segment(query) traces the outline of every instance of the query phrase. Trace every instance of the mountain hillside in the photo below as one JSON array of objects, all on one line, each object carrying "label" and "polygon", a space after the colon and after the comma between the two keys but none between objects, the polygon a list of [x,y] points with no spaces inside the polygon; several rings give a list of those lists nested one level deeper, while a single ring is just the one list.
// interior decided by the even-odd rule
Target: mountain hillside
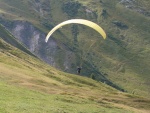
[{"label": "mountain hillside", "polygon": [[[76,73],[76,67],[80,65],[83,67],[81,75],[85,76],[90,77],[98,81],[104,82],[115,87],[119,89],[123,89],[128,92],[142,96],[146,96],[149,97],[150,93],[149,81],[150,79],[149,72],[150,74],[150,37],[150,11],[150,1],[146,0],[112,0],[114,1],[106,0],[46,0],[12,0],[14,1],[6,0],[0,0],[0,23],[4,25],[7,29],[31,51],[44,61],[61,70],[70,73]],[[72,18],[78,18],[87,19],[97,23],[106,31],[107,35],[107,39],[103,40],[101,36],[93,30],[84,26],[80,25],[71,25],[65,26],[54,33],[50,40],[46,43],[44,42],[46,34],[56,25],[59,23]]]},{"label": "mountain hillside", "polygon": [[[60,112],[71,113],[83,112],[90,113],[94,112],[98,113],[102,112],[113,113],[113,112],[118,113],[122,112],[131,113],[148,113],[150,110],[150,99],[132,95],[127,93],[123,93],[103,83],[95,81],[89,78],[70,74],[59,71],[33,56],[26,53],[9,44],[2,39],[4,38],[0,38],[0,106],[0,112],[3,113],[25,113],[23,112],[30,113],[45,112],[52,113],[56,113]],[[13,38],[12,36],[8,36],[9,40]]]}]

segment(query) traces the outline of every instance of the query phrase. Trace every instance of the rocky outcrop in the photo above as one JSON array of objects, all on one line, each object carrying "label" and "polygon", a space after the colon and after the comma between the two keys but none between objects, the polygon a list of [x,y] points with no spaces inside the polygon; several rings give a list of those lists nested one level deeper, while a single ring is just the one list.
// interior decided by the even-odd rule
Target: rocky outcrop
[{"label": "rocky outcrop", "polygon": [[12,22],[12,26],[8,27],[8,28],[14,36],[26,46],[31,52],[35,52],[37,50],[39,43],[40,38],[44,38],[45,36],[46,35],[42,33],[38,30],[34,28],[35,27],[30,24],[30,23],[22,21],[14,21],[16,22]]},{"label": "rocky outcrop", "polygon": [[[74,55],[68,50],[67,52],[66,48],[64,49],[62,48],[63,46],[60,48],[57,41],[51,37],[47,44],[45,41],[46,34],[45,34],[39,30],[30,23],[26,21],[15,21],[13,22],[3,22],[3,24],[18,40],[22,43],[34,54],[46,62],[53,66],[66,71],[66,70],[69,71],[71,65],[69,61],[67,60],[72,56],[70,55]],[[61,56],[60,58],[60,52],[61,54],[62,52]],[[61,61],[60,63],[60,59]]]},{"label": "rocky outcrop", "polygon": [[31,7],[31,9],[35,11],[35,12],[39,14],[39,16],[45,16],[51,13],[50,12],[51,9],[49,0],[42,1],[38,0],[32,0],[34,1],[29,1],[29,3]]},{"label": "rocky outcrop", "polygon": [[148,17],[150,17],[150,11],[146,10],[143,6],[142,8],[142,5],[138,4],[137,1],[133,0],[121,0],[120,3],[121,5],[122,3],[125,7],[140,13]]}]

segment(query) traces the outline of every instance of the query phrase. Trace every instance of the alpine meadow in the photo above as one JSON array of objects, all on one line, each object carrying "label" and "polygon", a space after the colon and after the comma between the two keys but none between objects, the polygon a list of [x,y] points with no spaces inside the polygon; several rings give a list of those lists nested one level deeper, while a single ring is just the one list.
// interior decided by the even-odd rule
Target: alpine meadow
[{"label": "alpine meadow", "polygon": [[[0,113],[149,113],[150,111],[150,0],[0,0]],[[47,34],[53,29],[53,30],[47,39],[46,38]],[[77,68],[81,67],[81,72],[77,72]]]}]

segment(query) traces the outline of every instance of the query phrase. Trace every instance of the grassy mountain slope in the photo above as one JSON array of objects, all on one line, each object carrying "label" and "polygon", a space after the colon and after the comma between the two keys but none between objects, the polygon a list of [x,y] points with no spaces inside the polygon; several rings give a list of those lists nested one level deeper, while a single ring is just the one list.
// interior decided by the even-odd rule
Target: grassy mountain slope
[{"label": "grassy mountain slope", "polygon": [[[70,112],[74,113],[79,112],[87,112],[85,113],[98,112],[96,113],[103,112],[111,113],[113,112],[118,113],[122,112],[131,113],[148,113],[150,110],[150,100],[140,97],[121,92],[108,86],[107,85],[93,80],[88,78],[70,74],[59,71],[52,67],[46,64],[40,60],[14,47],[7,43],[1,38],[0,41],[0,104],[1,104],[0,108],[0,112],[3,113],[7,112],[10,113],[14,112],[16,113],[20,113],[24,112],[28,113],[47,112]],[[9,37],[10,39],[13,37]]]},{"label": "grassy mountain slope", "polygon": [[[150,89],[149,88],[149,82],[148,82],[150,79],[149,75],[150,71],[150,53],[149,55],[150,49],[150,40],[149,36],[150,26],[150,19],[147,15],[146,17],[145,15],[130,9],[128,9],[123,5],[118,3],[118,1],[114,1],[115,5],[113,6],[115,6],[113,10],[110,10],[111,4],[113,4],[108,1],[105,1],[107,2],[103,4],[109,4],[106,8],[106,9],[112,17],[111,21],[117,20],[122,22],[126,24],[129,28],[126,30],[120,30],[117,28],[112,29],[111,27],[110,34],[113,36],[109,37],[117,44],[114,45],[118,45],[118,47],[116,48],[117,52],[115,55],[115,58],[112,59],[120,61],[116,63],[116,67],[114,68],[114,72],[116,72],[115,76],[113,76],[113,80],[115,77],[115,80],[120,79],[120,80],[124,85],[127,89],[134,89],[133,92],[136,93],[141,92],[141,94],[144,93],[148,96],[150,93],[148,93]],[[150,2],[146,1],[139,1],[137,0],[134,5],[138,7],[144,7],[146,11],[149,11],[149,8]],[[124,39],[122,40],[121,38],[123,35]],[[118,41],[119,39],[119,46],[117,41]],[[147,92],[143,92],[143,88],[145,91]],[[113,38],[110,37],[114,36],[113,37]]]},{"label": "grassy mountain slope", "polygon": [[[94,75],[97,80],[102,80],[103,76],[114,83],[131,93],[137,94],[149,97],[150,91],[149,87],[150,59],[149,53],[150,51],[150,40],[149,36],[150,25],[149,10],[150,2],[147,0],[134,0],[112,0],[114,1],[106,0],[70,0],[73,2],[69,2],[69,0],[43,0],[39,1],[33,0],[14,0],[13,2],[8,0],[0,0],[0,11],[2,19],[15,20],[23,20],[31,22],[34,26],[38,27],[41,31],[46,32],[54,26],[63,21],[72,18],[82,18],[90,20],[95,22],[102,26],[105,30],[107,34],[107,39],[103,40],[97,33],[89,28],[82,26],[73,27],[72,25],[64,27],[54,34],[52,37],[60,43],[65,45],[67,49],[76,54],[76,57],[71,56],[71,72],[73,73],[77,65],[82,65],[83,67],[82,74],[88,76]],[[69,7],[70,3],[76,4],[80,3],[80,7]],[[57,61],[60,62],[61,67],[63,67],[62,58],[58,58]],[[78,32],[73,32],[76,28]],[[68,12],[69,9],[73,12]],[[60,56],[60,54],[57,55]]]}]

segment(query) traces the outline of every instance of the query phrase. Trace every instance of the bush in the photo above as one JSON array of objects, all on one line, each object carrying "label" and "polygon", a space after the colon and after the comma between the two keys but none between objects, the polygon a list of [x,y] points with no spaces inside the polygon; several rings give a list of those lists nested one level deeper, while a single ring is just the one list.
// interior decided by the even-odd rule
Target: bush
[{"label": "bush", "polygon": [[64,3],[62,7],[62,10],[66,13],[69,15],[67,16],[74,17],[77,15],[78,11],[79,7],[80,9],[81,4],[77,2],[73,2],[69,1],[69,2]]}]

